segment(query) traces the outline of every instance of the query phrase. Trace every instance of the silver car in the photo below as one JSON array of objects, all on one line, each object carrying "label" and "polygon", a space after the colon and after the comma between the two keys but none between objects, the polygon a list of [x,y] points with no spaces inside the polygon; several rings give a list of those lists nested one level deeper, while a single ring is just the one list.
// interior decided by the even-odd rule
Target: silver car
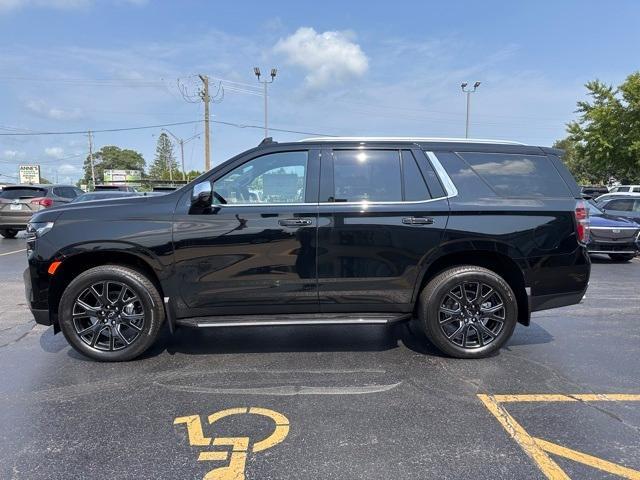
[{"label": "silver car", "polygon": [[6,238],[14,238],[20,230],[24,230],[31,216],[36,212],[45,208],[65,204],[70,202],[84,191],[72,185],[50,185],[28,184],[30,185],[17,185],[5,186],[0,193],[0,235]]}]

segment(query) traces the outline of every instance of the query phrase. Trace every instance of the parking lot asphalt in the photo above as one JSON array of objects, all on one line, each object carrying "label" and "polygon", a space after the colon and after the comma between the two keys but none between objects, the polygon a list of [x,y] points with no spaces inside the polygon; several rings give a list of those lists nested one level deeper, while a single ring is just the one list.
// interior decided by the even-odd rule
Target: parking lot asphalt
[{"label": "parking lot asphalt", "polygon": [[178,331],[174,338],[167,335],[140,360],[121,364],[94,363],[77,354],[50,328],[35,325],[25,305],[21,275],[26,265],[23,239],[0,239],[0,478],[106,478],[315,479],[506,478],[640,478],[640,261],[613,263],[604,257],[595,259],[586,299],[579,305],[534,314],[531,327],[518,326],[509,344],[496,355],[485,360],[457,360],[444,357],[410,333],[406,323],[389,327],[372,326],[280,327]]}]

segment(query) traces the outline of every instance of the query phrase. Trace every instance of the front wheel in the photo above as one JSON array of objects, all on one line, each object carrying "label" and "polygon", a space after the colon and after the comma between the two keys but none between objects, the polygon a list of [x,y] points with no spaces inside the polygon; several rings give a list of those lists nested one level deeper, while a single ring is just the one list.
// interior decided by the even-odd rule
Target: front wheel
[{"label": "front wheel", "polygon": [[634,254],[609,254],[609,256],[613,261],[626,262],[630,261],[634,258]]},{"label": "front wheel", "polygon": [[3,229],[1,230],[0,231],[0,235],[5,238],[10,239],[11,239],[15,238],[19,230],[15,229]]},{"label": "front wheel", "polygon": [[81,353],[93,359],[101,361],[123,361],[130,360],[140,355],[151,346],[157,337],[164,318],[164,311],[161,299],[157,289],[147,277],[136,271],[125,267],[108,265],[92,268],[78,275],[66,288],[60,301],[58,318],[61,330],[72,347]]},{"label": "front wheel", "polygon": [[426,335],[442,352],[457,358],[483,358],[498,350],[511,336],[517,322],[517,301],[511,288],[499,275],[487,269],[475,266],[457,266],[441,272],[430,281],[421,293],[419,307],[419,316]]}]

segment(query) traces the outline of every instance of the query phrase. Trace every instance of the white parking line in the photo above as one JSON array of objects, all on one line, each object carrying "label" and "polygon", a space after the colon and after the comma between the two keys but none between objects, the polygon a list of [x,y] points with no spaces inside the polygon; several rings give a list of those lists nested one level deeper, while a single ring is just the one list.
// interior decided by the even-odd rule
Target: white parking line
[{"label": "white parking line", "polygon": [[26,249],[20,249],[22,250],[18,250],[4,253],[0,253],[0,256],[3,256],[12,254],[26,251]]}]

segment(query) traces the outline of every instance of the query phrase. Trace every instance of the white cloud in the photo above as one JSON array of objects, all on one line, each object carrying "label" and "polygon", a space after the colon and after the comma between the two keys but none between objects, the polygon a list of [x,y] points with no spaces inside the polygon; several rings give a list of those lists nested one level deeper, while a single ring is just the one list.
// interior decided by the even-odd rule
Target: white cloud
[{"label": "white cloud", "polygon": [[64,150],[60,147],[48,147],[44,150],[46,155],[53,158],[60,159],[64,156]]},{"label": "white cloud", "polygon": [[65,110],[57,107],[52,107],[42,100],[29,100],[26,104],[26,108],[32,112],[50,119],[59,120],[73,120],[82,117],[82,111],[78,108],[74,108],[69,110]]},{"label": "white cloud", "polygon": [[309,27],[302,27],[288,37],[279,40],[274,48],[275,52],[284,54],[288,63],[299,66],[307,71],[305,81],[310,88],[322,88],[333,82],[342,82],[351,77],[362,76],[368,69],[368,58],[358,44],[352,41],[353,36],[350,32],[328,31],[320,33]]},{"label": "white cloud", "polygon": [[22,158],[25,156],[25,152],[14,150],[4,150],[2,154],[3,157],[7,159],[17,159]]},{"label": "white cloud", "polygon": [[81,170],[80,168],[71,164],[65,163],[64,163],[59,166],[57,170],[59,174],[64,175],[73,175],[78,174]]}]

